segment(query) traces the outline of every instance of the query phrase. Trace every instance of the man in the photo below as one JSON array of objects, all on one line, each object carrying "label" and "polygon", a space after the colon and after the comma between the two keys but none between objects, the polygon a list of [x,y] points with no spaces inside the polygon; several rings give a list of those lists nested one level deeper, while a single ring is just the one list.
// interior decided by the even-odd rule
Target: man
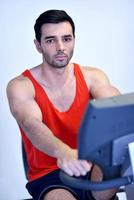
[{"label": "man", "polygon": [[[59,10],[48,10],[40,15],[34,26],[36,38],[34,42],[38,52],[42,54],[42,64],[24,72],[19,76],[9,82],[7,89],[7,94],[11,111],[17,122],[20,128],[29,166],[28,176],[29,180],[26,186],[29,192],[33,197],[34,200],[40,199],[45,200],[62,200],[91,199],[104,200],[113,199],[116,190],[112,190],[100,192],[92,192],[92,193],[71,188],[68,187],[61,182],[59,178],[59,170],[61,169],[71,176],[85,176],[91,169],[93,163],[83,160],[78,160],[77,155],[77,134],[82,116],[91,97],[96,99],[99,98],[107,97],[120,94],[119,92],[115,87],[111,86],[107,77],[101,70],[90,67],[82,67],[74,63],[70,63],[70,60],[73,54],[75,39],[75,28],[74,23],[70,16],[65,11]],[[96,166],[92,170],[91,179],[99,181],[102,180],[102,174],[100,169]]]}]

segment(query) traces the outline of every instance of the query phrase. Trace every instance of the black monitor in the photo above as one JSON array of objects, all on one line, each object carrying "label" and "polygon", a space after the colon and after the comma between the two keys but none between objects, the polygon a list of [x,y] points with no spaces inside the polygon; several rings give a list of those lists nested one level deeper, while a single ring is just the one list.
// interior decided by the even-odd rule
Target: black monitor
[{"label": "black monitor", "polygon": [[129,159],[128,149],[128,145],[130,142],[134,142],[134,92],[129,94],[121,95],[103,99],[95,100],[90,101],[88,105],[81,124],[78,137],[78,155],[79,159],[89,160],[96,164],[100,166],[104,174],[104,181],[100,183],[92,182],[74,178],[75,177],[70,177],[62,171],[60,176],[62,181],[74,187],[78,188],[96,190],[101,190],[124,185],[130,184],[133,180],[132,174],[129,174],[129,176],[121,177],[121,171],[125,161]]}]

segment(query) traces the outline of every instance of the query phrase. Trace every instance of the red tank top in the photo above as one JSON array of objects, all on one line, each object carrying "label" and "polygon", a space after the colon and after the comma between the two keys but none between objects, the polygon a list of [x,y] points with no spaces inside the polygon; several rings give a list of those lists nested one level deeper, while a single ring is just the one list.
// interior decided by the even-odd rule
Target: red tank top
[{"label": "red tank top", "polygon": [[[76,78],[76,94],[74,100],[72,104],[68,110],[64,112],[59,112],[54,106],[51,102],[44,90],[41,86],[35,79],[32,75],[29,70],[24,71],[22,74],[30,79],[34,87],[35,91],[35,100],[39,106],[41,110],[43,118],[42,121],[53,133],[53,134],[65,143],[69,145],[71,147],[76,149],[77,147],[77,135],[82,117],[84,111],[88,102],[89,102],[90,98],[90,94],[85,81],[82,73],[79,66],[76,64],[74,64],[74,74]],[[47,155],[36,148],[35,148],[27,137],[23,130],[20,128],[24,145],[27,157],[27,159],[29,167],[28,173],[28,177],[30,181],[40,177],[58,168],[56,163],[56,159]]]}]

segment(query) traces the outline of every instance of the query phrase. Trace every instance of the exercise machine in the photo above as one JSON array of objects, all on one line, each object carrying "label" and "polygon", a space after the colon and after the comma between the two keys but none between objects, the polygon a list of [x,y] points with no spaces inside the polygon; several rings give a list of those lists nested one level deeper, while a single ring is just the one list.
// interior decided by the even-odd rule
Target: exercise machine
[{"label": "exercise machine", "polygon": [[126,191],[127,200],[134,200],[134,93],[127,94],[96,100],[91,100],[88,105],[81,124],[78,136],[78,158],[91,161],[93,163],[98,165],[102,169],[104,176],[104,180],[101,182],[93,182],[69,176],[65,172],[61,171],[60,176],[61,180],[66,184],[75,188],[98,191],[107,189],[124,187],[125,193]]}]

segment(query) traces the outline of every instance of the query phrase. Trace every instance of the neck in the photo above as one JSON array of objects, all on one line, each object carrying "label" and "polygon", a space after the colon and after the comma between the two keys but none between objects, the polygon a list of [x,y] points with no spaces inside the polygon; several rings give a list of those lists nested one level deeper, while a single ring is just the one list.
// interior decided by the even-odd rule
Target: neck
[{"label": "neck", "polygon": [[73,72],[73,64],[71,64],[69,63],[66,67],[62,68],[54,68],[50,67],[45,64],[42,64],[40,67],[42,80],[42,84],[46,87],[48,88],[55,89],[59,88],[64,87],[71,78],[74,73]]}]

